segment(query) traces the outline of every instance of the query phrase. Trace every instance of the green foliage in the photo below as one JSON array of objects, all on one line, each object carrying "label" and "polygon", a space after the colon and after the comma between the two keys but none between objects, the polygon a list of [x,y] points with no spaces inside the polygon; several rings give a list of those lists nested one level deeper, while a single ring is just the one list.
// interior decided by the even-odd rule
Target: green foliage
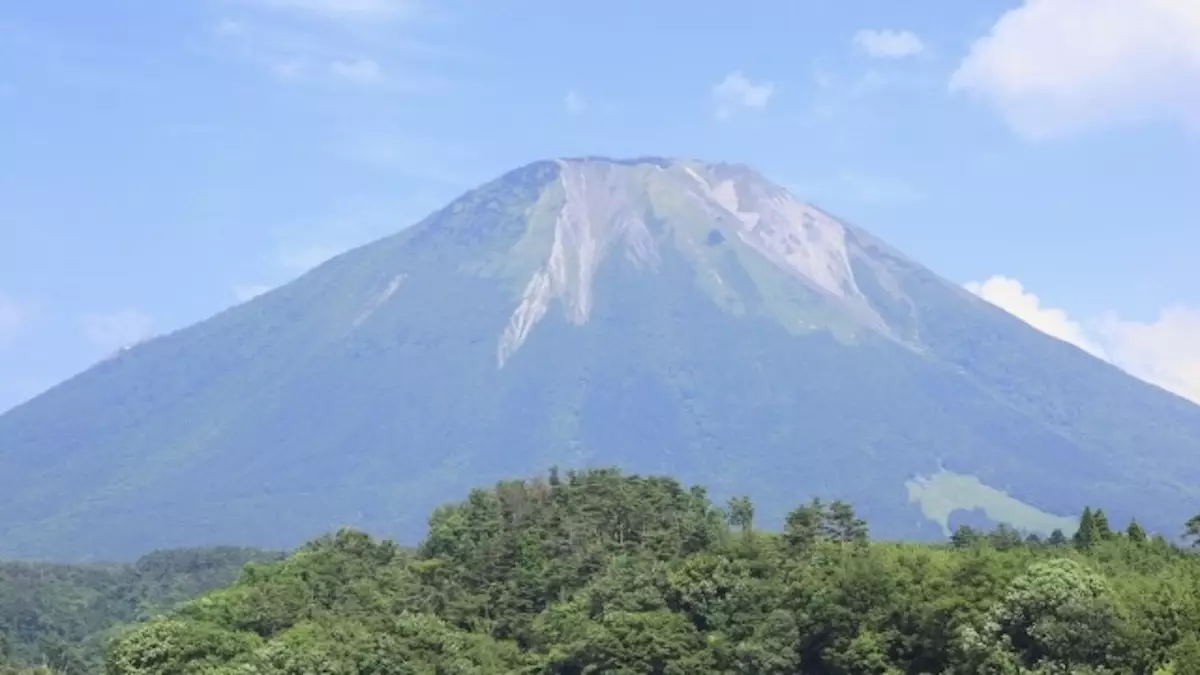
[{"label": "green foliage", "polygon": [[1200,514],[1192,517],[1186,522],[1185,527],[1184,537],[1191,542],[1192,547],[1200,547]]},{"label": "green foliage", "polygon": [[728,503],[726,517],[729,525],[738,529],[745,533],[750,531],[753,527],[754,515],[754,507],[749,497],[744,496],[731,498]]},{"label": "green foliage", "polygon": [[218,673],[223,675],[496,674],[550,675],[619,674],[822,675],[965,675],[1194,673],[1200,664],[1200,558],[1168,544],[1108,532],[1079,547],[1027,538],[1008,526],[984,532],[961,527],[947,546],[868,541],[866,525],[846,502],[814,500],[792,511],[782,534],[752,530],[752,504],[737,498],[720,510],[697,488],[687,489],[672,479],[627,475],[609,469],[550,474],[549,480],[507,481],[437,510],[430,519],[430,535],[412,553],[349,529],[318,539],[280,562],[249,565],[234,584],[186,603],[168,617],[151,620],[122,633],[110,646],[107,675]]},{"label": "green foliage", "polygon": [[0,563],[0,663],[11,662],[16,667],[44,666],[67,675],[98,670],[105,642],[121,624],[147,619],[197,595],[233,582],[246,562],[279,559],[280,555],[250,549],[230,548],[168,550],[151,553],[131,564],[83,565],[78,566],[25,563]]}]

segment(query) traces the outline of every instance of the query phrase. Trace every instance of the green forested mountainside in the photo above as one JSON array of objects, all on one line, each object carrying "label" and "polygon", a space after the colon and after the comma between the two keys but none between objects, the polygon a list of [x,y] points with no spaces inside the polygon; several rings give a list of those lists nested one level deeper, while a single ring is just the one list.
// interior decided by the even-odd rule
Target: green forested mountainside
[{"label": "green forested mountainside", "polygon": [[[0,563],[0,662],[23,666],[49,665],[61,673],[99,672],[105,641],[123,625],[153,617],[180,602],[233,582],[246,562],[276,560],[283,555],[245,548],[217,548],[170,550],[151,553],[130,564],[67,565],[36,563]],[[7,673],[1,664],[0,673]]]},{"label": "green forested mountainside", "polygon": [[[1134,521],[1118,529],[1102,509],[1085,509],[1078,532],[1026,538],[1008,526],[980,532],[963,526],[946,545],[871,541],[866,524],[846,502],[804,501],[788,514],[782,532],[758,530],[753,501],[737,497],[719,510],[700,487],[686,488],[673,479],[595,470],[474,490],[465,501],[440,508],[431,516],[429,535],[413,553],[350,529],[317,539],[280,562],[250,564],[235,583],[123,632],[107,650],[107,675],[462,674],[640,674],[853,675],[1182,674],[1200,672],[1200,558],[1146,532]],[[1200,518],[1187,524],[1191,535],[1200,534]]]},{"label": "green forested mountainside", "polygon": [[882,536],[937,539],[963,521],[1011,522],[1046,533],[1077,518],[1080,504],[1103,503],[1116,521],[1139,516],[1149,530],[1171,533],[1200,499],[1200,407],[1129,376],[989,305],[853,226],[842,223],[744,167],[679,160],[570,160],[536,162],[501,176],[397,234],[343,254],[278,289],[197,324],[134,346],[0,418],[0,557],[65,561],[130,558],[147,549],[222,544],[288,549],[344,525],[415,543],[426,533],[422,514],[478,485],[559,467],[610,466],[705,484],[716,496],[752,495],[763,523],[779,527],[798,494],[824,494],[852,502]]}]

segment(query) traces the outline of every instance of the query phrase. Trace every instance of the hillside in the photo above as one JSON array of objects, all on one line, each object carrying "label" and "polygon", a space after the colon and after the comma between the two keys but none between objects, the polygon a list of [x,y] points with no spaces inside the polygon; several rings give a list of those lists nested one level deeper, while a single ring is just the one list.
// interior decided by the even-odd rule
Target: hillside
[{"label": "hillside", "polygon": [[149,619],[205,592],[233,583],[245,563],[277,560],[283,555],[248,549],[218,548],[159,551],[142,557],[132,564],[100,564],[76,566],[40,563],[0,563],[0,673],[5,673],[4,663],[35,665],[48,664],[61,673],[100,672],[104,646],[112,635],[133,622]]},{"label": "hillside", "polygon": [[1130,525],[1126,534],[1109,528],[1101,510],[1069,541],[1024,540],[1008,527],[985,533],[962,528],[949,546],[871,542],[866,525],[849,504],[801,501],[778,534],[754,528],[754,503],[738,498],[718,510],[700,487],[688,489],[670,478],[633,476],[602,470],[506,482],[435,511],[427,539],[412,553],[352,530],[319,538],[280,563],[250,566],[237,582],[121,634],[108,653],[107,674],[220,673],[462,674],[827,675],[1070,673],[1081,675],[1162,675],[1200,672],[1200,559]]},{"label": "hillside", "polygon": [[67,560],[130,557],[152,548],[221,544],[285,548],[345,524],[415,542],[426,530],[422,514],[471,486],[560,466],[613,465],[708,484],[716,495],[751,494],[765,523],[779,523],[799,494],[853,501],[883,537],[942,537],[960,522],[1008,522],[1038,532],[1073,528],[1079,504],[1103,503],[1114,520],[1140,516],[1150,529],[1173,535],[1200,495],[1200,408],[1136,379],[1032,328],[964,291],[868,234],[798,200],[747,167],[676,160],[587,158],[539,162],[509,172],[391,237],[345,253],[281,288],[196,325],[136,346],[0,417],[0,556]]}]

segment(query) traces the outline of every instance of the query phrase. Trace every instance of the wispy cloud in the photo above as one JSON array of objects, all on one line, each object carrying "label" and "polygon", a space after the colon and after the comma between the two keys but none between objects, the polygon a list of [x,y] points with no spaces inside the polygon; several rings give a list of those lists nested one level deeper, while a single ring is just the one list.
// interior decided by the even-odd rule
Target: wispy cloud
[{"label": "wispy cloud", "polygon": [[567,91],[562,100],[562,104],[566,113],[571,116],[594,115],[606,115],[619,112],[621,108],[619,104],[583,93],[576,89],[572,89]]},{"label": "wispy cloud", "polygon": [[993,105],[1017,132],[1031,139],[1048,139],[1112,124],[1154,120],[1176,121],[1200,133],[1200,9],[1195,0],[1024,0],[1022,5],[1003,14],[988,33],[975,42],[950,80],[950,89],[968,93]]},{"label": "wispy cloud", "polygon": [[917,55],[925,50],[925,46],[921,39],[913,32],[905,30],[875,30],[866,29],[858,31],[853,39],[853,44],[870,57],[893,59]]},{"label": "wispy cloud", "polygon": [[29,317],[29,312],[26,307],[4,293],[0,292],[0,345],[14,338],[27,324]]},{"label": "wispy cloud", "polygon": [[226,36],[231,36],[241,34],[245,29],[245,25],[241,22],[231,19],[222,19],[212,28],[217,35]]},{"label": "wispy cloud", "polygon": [[243,0],[248,3],[268,8],[309,13],[326,17],[360,19],[391,19],[401,17],[410,17],[419,10],[419,3],[415,0]]},{"label": "wispy cloud", "polygon": [[372,59],[361,58],[350,61],[335,60],[329,66],[331,74],[337,78],[361,84],[370,84],[382,82],[384,78],[383,70],[379,63]]},{"label": "wispy cloud", "polygon": [[566,110],[569,114],[576,115],[584,113],[588,110],[588,102],[581,93],[571,90],[566,93],[564,100],[564,105]]},{"label": "wispy cloud", "polygon": [[1147,322],[1125,320],[1113,312],[1087,320],[1077,320],[1061,309],[1046,306],[1038,296],[1024,287],[1018,280],[1002,276],[993,276],[985,281],[966,284],[967,289],[1045,333],[1076,346],[1097,357],[1110,362],[1132,375],[1200,404],[1200,339],[1200,308],[1175,307],[1162,311],[1156,320]]},{"label": "wispy cloud", "polygon": [[151,336],[154,324],[152,317],[141,311],[134,309],[123,309],[117,311],[101,313],[90,313],[83,316],[81,321],[85,337],[96,346],[109,350],[114,350],[133,345]]},{"label": "wispy cloud", "polygon": [[[429,26],[424,9],[411,0],[242,0],[241,6],[259,10],[236,18],[223,18],[211,26],[211,34],[218,54],[234,56],[282,82],[299,84],[354,85],[385,91],[416,93],[444,90],[449,81],[436,66],[448,60],[462,57],[462,51],[445,44],[432,44],[415,38],[417,31]],[[349,23],[337,19],[357,19]]]},{"label": "wispy cloud", "polygon": [[844,73],[816,66],[812,73],[813,86],[803,113],[791,116],[791,120],[804,126],[821,126],[836,122],[843,124],[850,120],[869,120],[873,126],[880,122],[878,96],[902,96],[921,91],[938,90],[944,83],[927,73],[878,64],[861,72],[853,73]]},{"label": "wispy cloud", "polygon": [[775,90],[774,83],[767,81],[756,83],[747,78],[742,71],[733,71],[711,89],[711,96],[715,105],[715,114],[718,119],[727,119],[737,108],[762,108],[767,105]]}]

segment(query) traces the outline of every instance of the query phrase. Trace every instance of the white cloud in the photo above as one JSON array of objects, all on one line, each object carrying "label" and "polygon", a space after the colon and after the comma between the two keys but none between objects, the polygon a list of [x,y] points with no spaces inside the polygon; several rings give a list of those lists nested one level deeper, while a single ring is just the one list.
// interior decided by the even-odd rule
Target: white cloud
[{"label": "white cloud", "polygon": [[135,309],[125,309],[109,313],[93,313],[84,316],[82,321],[85,334],[89,341],[105,349],[114,350],[133,345],[152,335],[153,319],[148,315]]},{"label": "white cloud", "polygon": [[352,61],[335,60],[329,66],[331,74],[339,79],[361,84],[379,83],[383,78],[383,72],[379,63],[371,59],[360,58]]},{"label": "white cloud", "polygon": [[28,320],[29,314],[26,308],[13,299],[0,292],[0,344],[14,337],[20,330],[24,328]]},{"label": "white cloud", "polygon": [[712,97],[717,107],[716,114],[719,119],[725,119],[731,114],[734,108],[761,108],[766,106],[774,92],[774,84],[770,82],[764,82],[756,84],[751,81],[740,71],[735,71],[727,76],[712,88]]},{"label": "white cloud", "polygon": [[868,55],[874,58],[901,58],[918,54],[925,50],[925,46],[919,37],[911,31],[883,30],[873,30],[865,29],[859,31],[853,38],[853,44]]},{"label": "white cloud", "polygon": [[1096,332],[1105,343],[1114,363],[1131,373],[1187,398],[1200,403],[1200,310],[1183,307],[1175,307],[1162,312],[1157,320],[1148,323],[1122,320],[1110,314],[1097,322]]},{"label": "white cloud", "polygon": [[417,3],[413,0],[249,0],[256,4],[274,9],[295,10],[339,18],[388,18],[410,14],[416,10]]},{"label": "white cloud", "polygon": [[1110,362],[1132,375],[1200,404],[1200,325],[1200,309],[1177,307],[1162,312],[1157,320],[1150,322],[1124,320],[1112,313],[1084,323],[1072,319],[1064,310],[1043,306],[1037,295],[1029,291],[1017,280],[1001,276],[994,276],[983,282],[966,283],[967,289],[1045,333],[1075,345],[1099,358]]},{"label": "white cloud", "polygon": [[[451,45],[426,43],[413,36],[414,24],[348,27],[323,21],[311,22],[282,20],[273,13],[269,16],[254,16],[247,20],[223,20],[213,25],[211,31],[215,56],[240,60],[280,81],[306,85],[368,85],[382,93],[425,93],[445,90],[450,83],[437,66],[439,62],[465,58],[459,49]],[[319,4],[331,13],[333,2],[275,2],[271,7],[316,10]],[[384,3],[398,11],[412,3]],[[365,14],[373,4],[362,4],[360,11]],[[268,0],[245,0],[263,6]],[[420,19],[426,21],[426,12]]]},{"label": "white cloud", "polygon": [[994,105],[1018,132],[1030,138],[1043,139],[1095,128],[1105,124],[1158,120],[1178,122],[1200,131],[1200,3],[1195,0],[1025,0],[1021,6],[1005,13],[985,36],[976,41],[950,80],[950,89],[968,92]]},{"label": "white cloud", "polygon": [[1002,276],[994,276],[981,283],[969,282],[966,286],[967,290],[1014,315],[1034,327],[1049,335],[1072,344],[1100,358],[1106,358],[1104,350],[1092,341],[1079,323],[1069,318],[1065,311],[1060,309],[1042,306],[1040,298],[1035,294],[1026,290],[1020,281]]},{"label": "white cloud", "polygon": [[564,100],[564,104],[567,112],[574,115],[581,114],[587,111],[588,107],[588,102],[582,95],[577,92],[572,90],[567,92]]},{"label": "white cloud", "polygon": [[244,24],[238,21],[229,19],[223,19],[213,28],[217,35],[224,36],[231,36],[240,34],[244,32],[245,28]]}]

